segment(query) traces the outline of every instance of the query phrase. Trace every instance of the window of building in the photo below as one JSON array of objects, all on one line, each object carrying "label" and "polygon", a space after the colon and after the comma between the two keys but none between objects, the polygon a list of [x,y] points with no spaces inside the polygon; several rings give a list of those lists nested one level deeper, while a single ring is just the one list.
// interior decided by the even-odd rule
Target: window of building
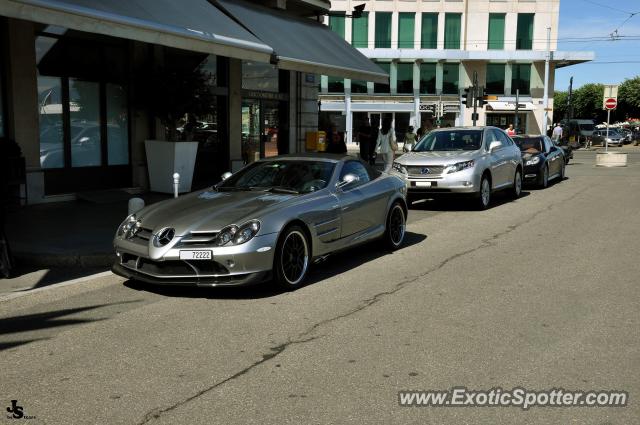
[{"label": "window of building", "polygon": [[126,90],[120,85],[107,83],[106,86],[106,110],[108,149],[108,165],[123,165],[129,163],[129,155],[128,148],[129,144],[128,125],[128,115],[127,111],[128,99]]},{"label": "window of building", "polygon": [[488,64],[486,74],[486,90],[488,94],[498,94],[503,95],[505,90],[505,64]]},{"label": "window of building", "polygon": [[330,29],[341,37],[345,39],[345,18],[344,14],[340,15],[329,15],[329,25]]},{"label": "window of building", "polygon": [[436,63],[422,63],[420,66],[420,94],[436,94]]},{"label": "window of building", "polygon": [[421,49],[437,49],[438,20],[438,13],[422,13],[421,41]]},{"label": "window of building", "polygon": [[366,81],[358,80],[351,80],[351,92],[355,94],[358,94],[367,93],[367,83]]},{"label": "window of building", "polygon": [[397,93],[402,94],[413,94],[413,63],[397,63],[396,67],[397,71]]},{"label": "window of building", "polygon": [[514,64],[512,67],[512,95],[516,95],[516,90],[519,89],[519,95],[530,95],[530,90],[531,64]]},{"label": "window of building", "polygon": [[414,42],[415,22],[415,13],[401,12],[399,13],[398,30],[398,48],[404,48],[411,49],[415,48]]},{"label": "window of building", "polygon": [[443,65],[443,83],[442,94],[458,94],[459,76],[459,64],[455,63],[447,63]]},{"label": "window of building", "polygon": [[335,77],[329,76],[328,79],[328,84],[327,88],[329,93],[344,93],[344,79],[342,78]]},{"label": "window of building", "polygon": [[460,49],[461,33],[461,13],[445,13],[445,30],[444,49]]},{"label": "window of building", "polygon": [[352,45],[357,48],[368,48],[368,21],[369,19],[368,12],[363,12],[361,18],[352,18]]},{"label": "window of building", "polygon": [[242,89],[273,92],[279,92],[279,73],[277,68],[273,65],[267,63],[250,61],[242,61]]},{"label": "window of building", "polygon": [[391,48],[391,29],[392,13],[388,12],[375,12],[375,48]]},{"label": "window of building", "polygon": [[499,50],[504,49],[505,18],[506,14],[492,13],[489,14],[488,37],[488,44],[487,48],[490,50]]},{"label": "window of building", "polygon": [[521,50],[531,50],[532,48],[533,33],[534,19],[534,14],[525,13],[518,14],[517,24],[516,45],[516,49]]},{"label": "window of building", "polygon": [[[389,84],[381,83],[374,83],[374,93],[379,94],[386,94],[390,93],[390,86]],[[388,62],[376,62],[376,63],[385,73],[390,74],[390,63]]]}]

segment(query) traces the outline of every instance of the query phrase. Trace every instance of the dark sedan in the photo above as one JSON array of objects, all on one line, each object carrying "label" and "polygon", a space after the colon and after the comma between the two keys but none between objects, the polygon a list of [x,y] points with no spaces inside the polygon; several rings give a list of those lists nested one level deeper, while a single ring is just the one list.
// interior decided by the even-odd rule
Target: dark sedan
[{"label": "dark sedan", "polygon": [[549,137],[542,135],[519,135],[512,137],[514,141],[519,147],[522,153],[522,158],[524,166],[524,181],[534,183],[541,188],[546,188],[549,181],[555,178],[563,181],[565,174],[565,155],[562,149],[556,146]]}]

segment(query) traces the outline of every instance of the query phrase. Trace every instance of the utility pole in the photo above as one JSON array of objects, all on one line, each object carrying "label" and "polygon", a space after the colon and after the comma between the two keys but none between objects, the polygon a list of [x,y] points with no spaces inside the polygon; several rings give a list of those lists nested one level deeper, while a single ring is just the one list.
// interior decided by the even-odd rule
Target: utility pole
[{"label": "utility pole", "polygon": [[570,121],[573,117],[572,96],[572,91],[573,77],[574,76],[570,77],[570,81],[568,93],[567,104],[567,117]]},{"label": "utility pole", "polygon": [[549,91],[548,87],[549,83],[549,70],[551,55],[550,49],[551,41],[551,27],[547,27],[547,39],[545,61],[544,93],[543,102],[544,106],[544,110],[542,127],[542,134],[546,134],[547,128],[548,117],[549,101],[548,95]]},{"label": "utility pole", "polygon": [[514,129],[517,135],[517,133],[519,126],[519,89],[516,89],[516,93],[515,110]]}]

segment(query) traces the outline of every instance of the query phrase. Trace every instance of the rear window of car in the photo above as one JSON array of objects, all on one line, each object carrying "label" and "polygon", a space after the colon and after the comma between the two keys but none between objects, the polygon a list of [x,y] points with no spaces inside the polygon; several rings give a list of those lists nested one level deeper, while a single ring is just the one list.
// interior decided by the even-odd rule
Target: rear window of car
[{"label": "rear window of car", "polygon": [[517,137],[513,139],[516,144],[522,152],[531,151],[542,152],[544,151],[542,142],[542,138],[522,137]]}]

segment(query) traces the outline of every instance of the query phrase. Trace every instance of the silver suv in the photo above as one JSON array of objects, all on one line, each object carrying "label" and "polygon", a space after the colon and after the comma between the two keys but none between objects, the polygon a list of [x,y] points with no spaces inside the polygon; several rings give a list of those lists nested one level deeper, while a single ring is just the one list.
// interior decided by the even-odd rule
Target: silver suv
[{"label": "silver suv", "polygon": [[492,191],[508,189],[514,198],[520,197],[522,182],[522,163],[520,150],[503,130],[493,127],[459,127],[434,130],[421,139],[411,151],[396,159],[393,165],[395,171],[404,175],[408,189],[408,199],[413,199],[443,194],[469,194],[474,196],[477,207],[483,210],[490,205]]}]

